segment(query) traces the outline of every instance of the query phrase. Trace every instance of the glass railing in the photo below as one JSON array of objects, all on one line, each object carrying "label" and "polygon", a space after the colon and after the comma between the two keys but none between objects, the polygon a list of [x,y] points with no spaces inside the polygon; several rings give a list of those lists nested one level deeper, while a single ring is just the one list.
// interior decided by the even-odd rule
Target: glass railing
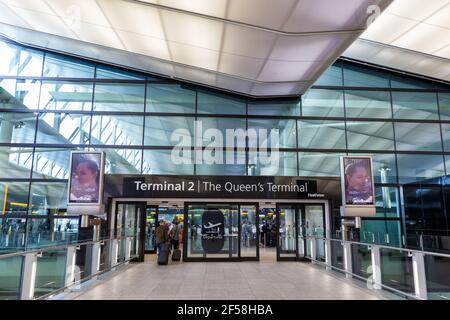
[{"label": "glass railing", "polygon": [[[450,254],[387,246],[380,244],[366,243],[337,239],[309,236],[304,239],[310,246],[311,254],[305,255],[312,261],[329,269],[344,273],[348,277],[364,281],[369,289],[379,290],[384,289],[407,299],[432,300],[450,300]],[[322,247],[319,243],[324,243],[324,250]]]},{"label": "glass railing", "polygon": [[124,264],[137,257],[133,252],[132,247],[133,241],[137,241],[135,237],[128,236],[109,239],[72,243],[24,251],[0,254],[0,300],[17,300],[44,299],[65,291],[79,290],[82,284],[88,280],[95,279],[100,275]]}]

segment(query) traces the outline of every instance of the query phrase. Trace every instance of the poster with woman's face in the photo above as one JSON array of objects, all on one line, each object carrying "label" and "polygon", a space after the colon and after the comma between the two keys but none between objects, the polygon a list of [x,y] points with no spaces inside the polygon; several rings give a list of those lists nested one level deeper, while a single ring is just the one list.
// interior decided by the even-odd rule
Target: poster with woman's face
[{"label": "poster with woman's face", "polygon": [[72,153],[72,161],[70,183],[69,203],[98,203],[100,195],[99,192],[99,186],[101,170],[101,153]]},{"label": "poster with woman's face", "polygon": [[345,205],[374,205],[374,196],[372,179],[373,179],[372,175],[371,158],[353,157],[343,157],[345,187]]}]

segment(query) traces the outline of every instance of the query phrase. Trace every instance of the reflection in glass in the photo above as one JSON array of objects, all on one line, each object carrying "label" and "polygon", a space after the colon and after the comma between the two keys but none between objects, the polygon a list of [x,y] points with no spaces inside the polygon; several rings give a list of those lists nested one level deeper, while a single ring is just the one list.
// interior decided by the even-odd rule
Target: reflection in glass
[{"label": "reflection in glass", "polygon": [[2,60],[0,67],[0,75],[17,76],[41,76],[42,70],[43,56],[43,52],[15,45],[4,41],[0,41],[0,49]]},{"label": "reflection in glass", "polygon": [[371,118],[384,118],[388,119],[392,118],[390,91],[371,91],[349,90],[345,92],[345,99],[346,117]]},{"label": "reflection in glass", "polygon": [[371,122],[367,121],[361,122],[347,121],[346,125],[347,127],[347,137],[348,149],[363,150],[394,150],[394,137],[393,126],[391,122]]},{"label": "reflection in glass", "polygon": [[36,298],[52,292],[65,286],[66,270],[66,250],[61,250],[57,251],[48,251],[44,252],[39,256],[37,257],[36,272],[36,280],[35,284],[34,297]]},{"label": "reflection in glass", "polygon": [[344,155],[346,154],[327,153],[299,152],[299,162],[298,166],[299,170],[299,176],[312,177],[318,176],[339,177],[340,175],[340,166],[339,162],[340,156]]},{"label": "reflection in glass", "polygon": [[416,92],[392,92],[392,100],[393,106],[394,118],[401,119],[435,120],[439,119],[438,113],[437,98],[436,93]]},{"label": "reflection in glass", "polygon": [[43,72],[43,76],[46,77],[74,78],[94,78],[94,65],[89,63],[83,62],[78,59],[73,58],[66,56],[48,53],[47,53],[45,57],[44,67]]},{"label": "reflection in glass", "polygon": [[306,120],[302,121],[298,121],[298,148],[323,149],[346,149],[345,128],[345,122],[341,121],[313,120]]},{"label": "reflection in glass", "polygon": [[276,102],[271,101],[269,102],[248,102],[248,115],[257,115],[278,116],[300,116],[300,101],[296,101]]},{"label": "reflection in glass", "polygon": [[198,98],[197,113],[214,114],[240,114],[245,115],[246,111],[246,106],[245,101],[235,99],[221,95],[213,94],[209,94],[199,91],[197,100]]},{"label": "reflection in glass", "polygon": [[404,183],[416,182],[428,179],[442,176],[444,174],[443,155],[418,155],[398,154],[397,157],[399,173],[399,183],[403,184]]},{"label": "reflection in glass", "polygon": [[128,70],[118,68],[110,66],[104,66],[98,65],[96,71],[96,75],[95,75],[97,79],[110,79],[133,80],[145,80],[145,76],[137,73],[132,72]]},{"label": "reflection in glass", "polygon": [[67,182],[32,182],[31,186],[29,204],[30,202],[29,213],[31,215],[64,215],[66,211],[67,205]]},{"label": "reflection in glass", "polygon": [[102,116],[94,115],[92,118],[92,125],[91,144],[120,145],[142,145],[143,117],[137,116],[120,116],[116,115],[112,116]]},{"label": "reflection in glass", "polygon": [[93,83],[87,82],[79,83],[81,82],[57,81],[44,81],[42,84],[40,98],[39,109],[44,110],[59,110],[63,111],[68,110],[72,110],[91,111],[92,103],[92,97]]},{"label": "reflection in glass", "polygon": [[[220,157],[218,157],[218,160],[223,159],[217,163],[211,162],[210,164],[204,157],[202,162],[196,165],[196,175],[222,175],[245,176],[247,171],[246,160],[246,155],[245,151],[240,151],[240,148],[236,151],[230,149],[225,150],[227,151],[223,151],[223,155]],[[208,155],[210,151],[204,150],[203,157],[205,156],[205,151]],[[228,163],[227,157],[231,157],[229,158],[234,160]],[[195,158],[199,160],[199,157]]]},{"label": "reflection in glass", "polygon": [[196,92],[180,85],[174,84],[147,84],[147,93],[146,112],[156,112],[179,113],[194,113],[195,111]]},{"label": "reflection in glass", "polygon": [[36,113],[10,113],[2,112],[0,115],[0,143],[34,143],[34,136],[36,121]]},{"label": "reflection in glass", "polygon": [[441,120],[450,120],[450,93],[438,93],[439,99],[439,107]]},{"label": "reflection in glass", "polygon": [[240,245],[241,247],[241,257],[256,257],[257,251],[257,246],[259,246],[257,236],[257,229],[256,218],[256,207],[252,205],[241,205],[240,208],[241,235]]},{"label": "reflection in glass", "polygon": [[145,119],[145,128],[144,145],[147,146],[193,146],[195,142],[194,131],[194,117],[183,117],[161,116],[147,116]]},{"label": "reflection in glass", "polygon": [[376,70],[357,65],[350,63],[344,62],[344,85],[354,87],[369,87],[390,88],[389,75],[381,71]]},{"label": "reflection in glass", "polygon": [[194,156],[193,152],[185,154],[178,154],[177,157],[183,163],[174,163],[171,156],[172,152],[171,150],[144,150],[143,165],[143,174],[159,174],[178,175],[176,174],[185,175],[194,175]]},{"label": "reflection in glass", "polygon": [[3,109],[38,109],[40,89],[41,87],[41,81],[32,79],[0,79],[0,107]]},{"label": "reflection in glass", "polygon": [[106,153],[105,166],[105,174],[139,174],[141,171],[142,153],[142,149],[102,149],[96,148],[96,151],[102,151]]},{"label": "reflection in glass", "polygon": [[28,204],[28,196],[29,182],[0,182],[0,195],[2,196],[3,204],[2,209],[0,212],[1,215],[26,215],[26,212]]},{"label": "reflection in glass", "polygon": [[59,148],[35,148],[34,158],[33,173],[33,179],[67,179],[69,175],[68,173],[69,167],[70,155],[70,151],[75,149]]},{"label": "reflection in glass", "polygon": [[339,62],[336,62],[326,70],[314,84],[314,85],[321,86],[341,86],[343,85],[342,76],[342,63],[338,61]]},{"label": "reflection in glass", "polygon": [[95,88],[93,111],[110,111],[114,112],[118,111],[127,112],[144,112],[145,84],[137,84],[123,83],[117,82],[119,83],[112,83],[104,84],[96,83]]},{"label": "reflection in glass", "polygon": [[89,137],[91,117],[86,115],[79,114],[59,113],[41,113],[39,116],[38,130],[37,134],[36,143],[49,144],[87,144],[89,141]]},{"label": "reflection in glass", "polygon": [[20,282],[22,270],[22,256],[17,256],[15,257],[0,259],[0,300],[16,300],[19,298]]},{"label": "reflection in glass", "polygon": [[255,119],[248,119],[248,131],[255,130],[256,136],[257,134],[257,139],[249,139],[249,147],[256,147],[266,145],[266,143],[269,148],[271,145],[271,136],[275,130],[278,130],[279,148],[295,148],[297,142],[296,131],[296,124],[295,120],[277,120]]},{"label": "reflection in glass", "polygon": [[30,178],[30,171],[32,163],[32,148],[16,147],[0,147],[0,171],[1,173],[0,178]]},{"label": "reflection in glass", "polygon": [[335,90],[313,89],[309,89],[302,97],[302,116],[312,116],[335,117],[344,117],[344,96],[342,90]]},{"label": "reflection in glass", "polygon": [[429,123],[406,123],[394,122],[395,127],[396,143],[397,150],[408,151],[442,151],[440,128],[439,124]]},{"label": "reflection in glass", "polygon": [[257,152],[250,149],[249,154],[248,175],[257,176],[297,176],[297,154],[294,152],[282,152],[278,151],[264,152]]}]

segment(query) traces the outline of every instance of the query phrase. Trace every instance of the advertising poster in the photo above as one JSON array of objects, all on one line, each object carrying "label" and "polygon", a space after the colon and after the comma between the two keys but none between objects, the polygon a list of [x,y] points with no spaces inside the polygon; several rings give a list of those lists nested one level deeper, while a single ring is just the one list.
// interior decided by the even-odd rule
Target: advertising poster
[{"label": "advertising poster", "polygon": [[86,153],[76,152],[71,153],[71,168],[69,184],[69,203],[76,204],[93,204],[100,203],[100,180],[102,173],[102,154],[97,152]]},{"label": "advertising poster", "polygon": [[344,190],[344,205],[374,206],[374,192],[372,168],[372,161],[370,157],[342,157],[343,172],[342,175]]}]

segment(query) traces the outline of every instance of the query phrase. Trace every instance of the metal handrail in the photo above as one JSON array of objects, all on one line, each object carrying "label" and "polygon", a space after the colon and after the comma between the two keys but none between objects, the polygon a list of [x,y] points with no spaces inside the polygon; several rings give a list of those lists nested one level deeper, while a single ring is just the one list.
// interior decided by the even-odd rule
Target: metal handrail
[{"label": "metal handrail", "polygon": [[446,254],[428,251],[412,249],[397,247],[389,246],[378,244],[370,243],[358,242],[349,240],[337,239],[321,237],[311,236],[304,237],[304,239],[328,240],[329,241],[343,242],[353,244],[371,246],[375,246],[381,248],[396,250],[405,252],[410,253],[418,253],[428,255],[438,256],[441,257],[450,258],[450,254]]},{"label": "metal handrail", "polygon": [[131,237],[129,236],[120,236],[120,237],[100,239],[98,240],[94,240],[83,242],[76,242],[68,243],[63,245],[37,248],[32,250],[27,250],[10,253],[4,254],[0,254],[0,259],[4,259],[19,256],[24,256],[28,254],[37,253],[37,254],[50,251],[62,250],[67,248],[70,247],[88,245],[97,243],[102,242],[125,239]]}]

